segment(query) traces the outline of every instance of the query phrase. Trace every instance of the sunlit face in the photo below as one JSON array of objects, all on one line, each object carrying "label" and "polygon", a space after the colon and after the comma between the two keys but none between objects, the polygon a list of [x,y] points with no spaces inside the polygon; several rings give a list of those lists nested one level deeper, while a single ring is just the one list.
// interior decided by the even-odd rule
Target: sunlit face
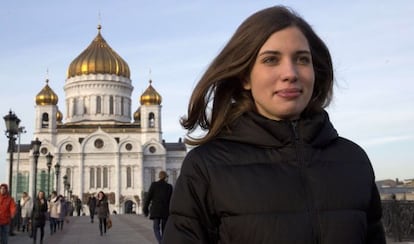
[{"label": "sunlit face", "polygon": [[315,79],[311,53],[307,39],[297,27],[289,27],[272,34],[260,49],[257,56],[248,81],[245,82],[244,88],[251,91],[257,109],[260,114],[270,119],[276,120],[291,119],[297,119],[308,104],[312,95]]},{"label": "sunlit face", "polygon": [[2,186],[1,188],[0,186],[0,193],[1,195],[5,195],[7,192],[6,187]]}]

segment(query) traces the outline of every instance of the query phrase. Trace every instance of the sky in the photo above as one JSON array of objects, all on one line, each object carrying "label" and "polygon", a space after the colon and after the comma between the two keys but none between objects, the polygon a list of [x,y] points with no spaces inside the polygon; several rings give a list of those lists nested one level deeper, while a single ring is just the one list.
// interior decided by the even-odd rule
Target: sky
[{"label": "sky", "polygon": [[[334,100],[327,109],[331,120],[340,135],[357,143],[367,152],[375,171],[377,180],[398,178],[402,180],[414,178],[414,69],[409,65],[414,58],[414,1],[408,0],[385,1],[373,0],[324,1],[320,0],[298,1],[231,0],[193,1],[90,0],[54,1],[5,0],[0,2],[0,112],[4,117],[10,109],[22,120],[20,125],[26,127],[26,133],[21,135],[21,144],[29,144],[33,138],[35,111],[35,97],[45,85],[45,79],[49,78],[49,85],[59,97],[58,108],[65,114],[65,94],[63,89],[69,64],[89,45],[97,33],[97,25],[102,24],[101,33],[110,46],[129,64],[134,90],[132,96],[132,112],[138,108],[140,96],[147,87],[149,79],[153,81],[152,85],[162,96],[162,126],[164,139],[168,142],[175,142],[186,134],[179,124],[179,118],[186,114],[188,101],[194,86],[212,60],[225,45],[241,22],[256,11],[278,4],[291,7],[310,23],[329,48],[333,59],[335,76]],[[0,139],[0,182],[7,182],[8,165],[6,160],[7,139],[4,134]],[[5,123],[0,121],[0,129],[5,131]]]}]

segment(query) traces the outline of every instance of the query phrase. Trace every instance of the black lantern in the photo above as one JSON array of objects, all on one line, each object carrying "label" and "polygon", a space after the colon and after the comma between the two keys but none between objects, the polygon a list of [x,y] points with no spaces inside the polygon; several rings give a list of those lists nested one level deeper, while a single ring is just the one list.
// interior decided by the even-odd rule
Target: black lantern
[{"label": "black lantern", "polygon": [[54,167],[55,168],[56,180],[56,190],[59,195],[59,180],[58,182],[60,171],[60,164],[61,163],[57,162]]},{"label": "black lantern", "polygon": [[9,188],[9,192],[12,193],[12,184],[13,164],[13,155],[15,144],[15,140],[16,140],[15,136],[19,133],[19,127],[20,119],[10,110],[8,114],[7,115],[3,117],[5,121],[6,129],[6,135],[9,140],[8,151],[10,155],[9,158],[9,182],[8,180]]},{"label": "black lantern", "polygon": [[47,193],[49,197],[50,194],[50,170],[52,165],[53,155],[52,156],[50,152],[46,155],[47,164],[48,172],[48,180]]},{"label": "black lantern", "polygon": [[31,146],[33,151],[34,163],[35,163],[34,178],[33,192],[32,196],[35,197],[37,196],[37,171],[38,159],[40,154],[39,152],[41,144],[41,140],[40,142],[38,138],[35,138],[37,139],[31,142]]}]

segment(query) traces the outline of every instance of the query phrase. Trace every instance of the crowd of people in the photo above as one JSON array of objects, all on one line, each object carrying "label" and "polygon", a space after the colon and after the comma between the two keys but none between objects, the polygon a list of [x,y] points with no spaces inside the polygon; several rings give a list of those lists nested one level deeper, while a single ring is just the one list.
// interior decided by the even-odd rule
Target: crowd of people
[{"label": "crowd of people", "polygon": [[[33,243],[43,243],[45,235],[45,227],[48,222],[50,235],[54,235],[59,231],[63,230],[65,222],[69,222],[68,216],[73,216],[75,212],[77,216],[85,215],[85,211],[82,211],[82,202],[77,196],[71,201],[53,190],[48,198],[44,191],[39,191],[33,199],[27,192],[23,192],[21,198],[16,203],[9,193],[7,184],[1,184],[0,205],[0,231],[1,235],[0,244],[8,244],[8,236],[15,236],[15,231],[27,234],[28,238],[32,238]],[[106,222],[109,215],[109,207],[107,198],[103,192],[99,192],[96,198],[93,194],[89,198],[87,204],[89,208],[91,223],[94,223],[94,215],[97,214],[99,218],[99,230],[102,236],[107,231]]]}]

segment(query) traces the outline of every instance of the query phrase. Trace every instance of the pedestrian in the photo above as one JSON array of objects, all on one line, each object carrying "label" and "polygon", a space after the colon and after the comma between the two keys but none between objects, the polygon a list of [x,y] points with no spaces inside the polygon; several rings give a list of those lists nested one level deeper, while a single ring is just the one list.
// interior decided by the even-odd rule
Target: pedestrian
[{"label": "pedestrian", "polygon": [[59,219],[60,219],[61,208],[61,204],[60,200],[57,195],[57,192],[55,191],[54,190],[51,194],[50,200],[48,206],[49,221],[50,227],[50,234],[53,235],[56,231]]},{"label": "pedestrian", "polygon": [[22,225],[21,210],[21,204],[19,199],[16,204],[16,212],[13,219],[12,218],[12,222],[14,222],[14,227],[16,227],[18,232],[19,230],[20,232],[21,223]]},{"label": "pedestrian", "polygon": [[59,217],[57,221],[57,230],[58,228],[61,232],[63,229],[64,221],[65,221],[67,214],[67,207],[65,199],[61,194],[60,196],[59,194],[58,199],[60,206],[60,210]]},{"label": "pedestrian", "polygon": [[46,216],[48,209],[47,201],[45,197],[45,192],[43,191],[39,191],[37,197],[34,201],[32,215],[32,231],[33,243],[35,244],[37,241],[37,229],[40,229],[40,244],[44,243],[43,242],[44,236],[44,228],[46,220]]},{"label": "pedestrian", "polygon": [[92,194],[91,194],[88,199],[87,205],[88,205],[90,215],[90,219],[91,223],[94,223],[94,217],[96,209],[96,197]]},{"label": "pedestrian", "polygon": [[[328,48],[307,22],[291,9],[283,6],[276,6],[258,11],[244,21],[208,68],[196,86],[190,99],[187,116],[182,118],[181,123],[189,132],[186,143],[195,147],[185,156],[171,201],[170,215],[163,240],[163,244],[178,243],[234,243],[243,244],[298,243],[340,244],[351,243],[385,243],[384,231],[381,222],[381,204],[372,166],[364,150],[353,142],[339,136],[333,126],[325,109],[332,98],[334,77],[331,57]],[[199,128],[205,131],[200,137]]]},{"label": "pedestrian", "polygon": [[170,200],[172,193],[172,185],[167,182],[168,176],[165,171],[159,171],[159,180],[151,183],[147,197],[146,196],[143,208],[143,213],[147,218],[148,214],[153,221],[153,230],[156,238],[159,243],[161,243],[166,224],[169,214],[169,206]]},{"label": "pedestrian", "polygon": [[104,192],[100,191],[98,194],[97,205],[96,204],[98,219],[99,217],[99,225],[100,235],[106,234],[107,226],[107,218],[108,220],[110,214],[108,200]]},{"label": "pedestrian", "polygon": [[76,213],[77,211],[77,216],[81,216],[82,203],[80,199],[77,197],[76,198],[75,203]]},{"label": "pedestrian", "polygon": [[20,201],[21,209],[22,227],[22,232],[29,232],[29,221],[32,214],[33,204],[33,202],[31,198],[28,194],[27,192],[23,192],[22,195],[22,197]]},{"label": "pedestrian", "polygon": [[8,242],[8,237],[10,233],[11,223],[12,225],[12,220],[16,213],[16,204],[14,200],[11,196],[8,191],[8,185],[6,184],[1,184],[0,187],[0,243],[3,244],[7,244]]}]

